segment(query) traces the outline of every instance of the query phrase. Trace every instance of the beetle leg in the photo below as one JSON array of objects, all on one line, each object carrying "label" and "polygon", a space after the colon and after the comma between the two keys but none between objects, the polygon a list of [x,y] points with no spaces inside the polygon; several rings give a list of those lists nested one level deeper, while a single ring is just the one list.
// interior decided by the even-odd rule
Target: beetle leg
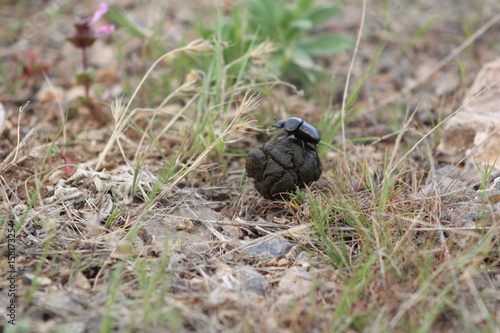
[{"label": "beetle leg", "polygon": [[312,144],[306,143],[308,147],[317,152],[317,150],[316,145]]},{"label": "beetle leg", "polygon": [[275,141],[276,143],[281,141],[287,138],[289,136],[286,136],[282,137],[278,139]]},{"label": "beetle leg", "polygon": [[289,132],[287,132],[286,136],[283,137],[275,141],[275,142],[279,142],[287,138],[293,134]]}]

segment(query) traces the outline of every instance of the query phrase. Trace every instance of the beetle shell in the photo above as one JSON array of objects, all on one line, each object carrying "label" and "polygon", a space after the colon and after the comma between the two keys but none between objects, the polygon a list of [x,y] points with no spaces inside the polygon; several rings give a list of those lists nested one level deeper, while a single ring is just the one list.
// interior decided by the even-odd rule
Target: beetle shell
[{"label": "beetle shell", "polygon": [[320,135],[316,128],[304,121],[302,125],[296,130],[294,134],[297,138],[314,144],[318,144],[320,141]]},{"label": "beetle shell", "polygon": [[289,133],[287,133],[287,137],[288,136],[293,134],[296,138],[305,142],[316,144],[320,143],[320,135],[316,128],[300,118],[296,117],[291,117],[291,118],[284,120],[277,121],[272,127],[282,128]]}]

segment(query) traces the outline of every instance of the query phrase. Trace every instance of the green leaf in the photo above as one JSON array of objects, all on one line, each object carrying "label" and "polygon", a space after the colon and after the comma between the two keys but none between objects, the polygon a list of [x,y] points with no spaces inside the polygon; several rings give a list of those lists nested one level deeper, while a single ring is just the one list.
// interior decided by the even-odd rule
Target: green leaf
[{"label": "green leaf", "polygon": [[331,6],[329,7],[321,7],[315,8],[310,11],[306,17],[313,23],[313,26],[316,26],[320,24],[325,22],[340,12],[340,7],[338,6]]},{"label": "green leaf", "polygon": [[351,39],[342,36],[337,34],[329,33],[319,34],[321,35],[303,37],[297,41],[297,44],[301,49],[306,50],[309,55],[314,56],[326,56],[346,51],[352,47],[353,43]]},{"label": "green leaf", "polygon": [[90,70],[86,71],[88,72],[79,73],[81,74],[76,75],[76,78],[77,84],[82,85],[89,85],[95,81],[96,74],[94,71]]},{"label": "green leaf", "polygon": [[258,0],[249,0],[248,5],[249,11],[252,18],[252,22],[257,23],[257,26],[253,28],[260,28],[264,34],[269,35],[276,35],[278,31],[280,19],[283,15],[284,9],[283,5],[276,1]]},{"label": "green leaf", "polygon": [[308,19],[297,19],[299,20],[295,20],[290,23],[290,27],[296,28],[302,30],[308,30],[312,28],[313,27],[313,23]]},{"label": "green leaf", "polygon": [[299,47],[295,47],[293,50],[292,55],[292,61],[302,67],[307,68],[314,68],[315,64],[314,59],[309,55],[307,51]]}]

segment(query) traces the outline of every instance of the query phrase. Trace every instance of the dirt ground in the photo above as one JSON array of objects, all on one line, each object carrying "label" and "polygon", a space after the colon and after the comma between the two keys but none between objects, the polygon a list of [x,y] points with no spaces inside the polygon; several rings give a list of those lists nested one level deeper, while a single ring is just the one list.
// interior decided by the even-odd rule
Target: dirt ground
[{"label": "dirt ground", "polygon": [[[481,67],[499,55],[500,5],[495,1],[392,1],[368,4],[363,16],[362,1],[340,4],[341,13],[318,28],[356,39],[363,18],[364,30],[351,68],[354,50],[317,60],[323,71],[334,77],[310,89],[295,87],[284,78],[264,89],[248,79],[240,92],[209,105],[214,109],[227,104],[226,112],[200,116],[198,107],[218,89],[206,90],[201,83],[207,72],[186,70],[170,56],[162,60],[144,84],[140,82],[156,59],[199,38],[194,27],[197,20],[214,21],[215,2],[202,0],[170,1],[108,1],[109,7],[123,11],[146,38],[137,37],[131,28],[106,18],[100,24],[116,24],[110,37],[99,39],[89,48],[88,62],[96,72],[89,105],[81,101],[86,89],[75,78],[82,70],[82,52],[67,41],[77,17],[90,17],[100,2],[34,1],[0,2],[0,103],[0,238],[1,252],[0,311],[6,319],[0,327],[11,332],[180,331],[216,332],[231,331],[257,332],[402,331],[462,332],[499,330],[500,284],[497,201],[492,202],[479,231],[466,229],[477,225],[485,205],[473,201],[477,189],[489,187],[499,172],[457,180],[461,191],[440,195],[433,187],[426,198],[433,170],[448,165],[465,166],[436,151],[442,129],[437,124],[462,106],[464,97]],[[320,128],[328,114],[339,116],[347,92],[359,91],[348,108],[344,126],[318,147],[323,176],[291,201],[264,200],[245,173],[246,156],[251,149],[281,135],[272,130],[273,118],[284,119],[293,114]],[[202,54],[212,41],[204,41],[184,53]],[[222,15],[229,15],[237,4],[221,0]],[[393,166],[397,174],[386,193],[383,188]],[[10,323],[8,305],[15,299],[15,326]],[[134,110],[123,117],[116,110]],[[260,93],[256,101],[248,91]],[[191,78],[195,84],[183,87]]]}]

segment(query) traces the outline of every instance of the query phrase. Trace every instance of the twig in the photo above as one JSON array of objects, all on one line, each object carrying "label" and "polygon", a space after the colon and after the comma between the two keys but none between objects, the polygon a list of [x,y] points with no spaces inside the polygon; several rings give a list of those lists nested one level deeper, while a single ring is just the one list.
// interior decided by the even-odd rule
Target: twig
[{"label": "twig", "polygon": [[[20,143],[18,137],[18,143],[14,151],[11,152],[5,159],[3,163],[4,164],[14,164],[17,158],[18,152],[25,147],[32,138],[36,133],[37,132],[37,128],[35,127],[30,130],[22,140]],[[11,160],[12,158],[12,162],[8,162]],[[19,136],[19,131],[18,134]]]},{"label": "twig", "polygon": [[[19,113],[17,125],[17,145],[15,151],[14,157],[12,163],[16,163],[15,162],[17,158],[18,152],[21,147],[20,146],[20,131],[21,125],[20,125],[22,113],[27,106],[30,102],[29,99],[24,105],[19,108]],[[8,158],[10,155],[9,153],[9,155]]]}]

